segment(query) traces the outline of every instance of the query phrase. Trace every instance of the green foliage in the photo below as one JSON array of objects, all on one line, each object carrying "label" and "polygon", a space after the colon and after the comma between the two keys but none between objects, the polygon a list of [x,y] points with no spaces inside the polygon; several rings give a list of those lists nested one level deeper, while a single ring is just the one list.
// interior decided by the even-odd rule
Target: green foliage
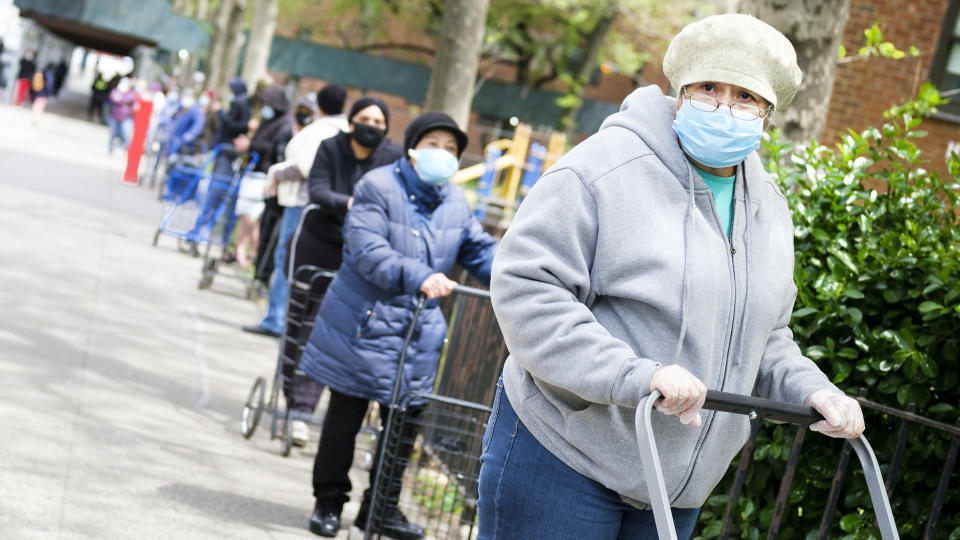
[{"label": "green foliage", "polygon": [[[850,61],[860,59],[864,59],[874,56],[893,59],[902,59],[908,54],[897,48],[892,42],[884,41],[884,37],[878,23],[874,23],[871,27],[864,30],[864,35],[866,39],[865,44],[858,51],[858,56],[848,58],[846,48],[841,44],[838,50],[838,57],[843,61]],[[915,57],[920,54],[919,50],[914,46],[909,46],[909,54]]]},{"label": "green foliage", "polygon": [[[799,289],[791,326],[802,351],[821,366],[837,385],[851,394],[865,387],[868,399],[901,409],[914,402],[917,413],[952,425],[956,419],[960,393],[960,230],[958,226],[960,158],[954,153],[947,159],[948,181],[927,168],[915,141],[924,134],[918,112],[931,113],[941,101],[935,88],[926,85],[913,103],[891,109],[884,124],[858,133],[850,131],[834,149],[814,143],[794,154],[775,129],[764,142],[770,172],[786,192],[795,225],[795,280]],[[908,436],[907,453],[891,500],[902,539],[921,538],[949,447],[949,437],[941,431],[915,425]],[[819,526],[842,442],[811,433],[806,439],[781,530],[781,538],[805,538]],[[761,431],[735,519],[735,537],[756,538],[758,529],[765,532],[796,428],[778,426]],[[861,540],[879,537],[867,489],[857,459],[853,458],[829,537]],[[898,424],[895,418],[865,410],[869,437],[884,470],[892,455]],[[940,517],[935,539],[960,538],[960,495],[955,476]],[[718,534],[726,500],[711,498],[703,510],[700,538],[710,538]]]}]

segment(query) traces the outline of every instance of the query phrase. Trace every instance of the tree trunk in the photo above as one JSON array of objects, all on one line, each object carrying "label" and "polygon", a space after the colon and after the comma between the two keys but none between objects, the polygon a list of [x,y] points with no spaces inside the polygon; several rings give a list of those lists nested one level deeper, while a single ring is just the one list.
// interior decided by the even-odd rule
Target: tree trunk
[{"label": "tree trunk", "polygon": [[[618,12],[617,2],[610,2],[602,8],[604,10],[596,24],[588,36],[586,46],[576,68],[574,75],[577,86],[576,91],[582,95],[584,89],[589,82],[591,75],[595,69],[600,50],[606,37],[610,30]],[[568,132],[568,137],[572,136],[576,126],[576,117],[583,105],[578,105],[567,109],[563,114],[560,122]]]},{"label": "tree trunk", "polygon": [[775,112],[775,123],[782,128],[784,139],[803,144],[820,137],[825,125],[836,73],[837,53],[850,12],[850,0],[740,0],[739,12],[751,14],[773,26],[785,34],[795,47],[799,66],[803,73],[803,79],[795,100],[788,108]]},{"label": "tree trunk", "polygon": [[207,20],[209,13],[209,0],[197,0],[196,11],[195,15],[197,19],[202,20]]},{"label": "tree trunk", "polygon": [[443,14],[443,22],[437,42],[437,53],[427,93],[425,109],[446,112],[465,130],[468,126],[484,32],[488,5],[488,0],[445,0]]},{"label": "tree trunk", "polygon": [[207,59],[206,84],[208,88],[215,89],[222,87],[225,78],[224,73],[224,53],[226,49],[228,25],[233,8],[233,0],[221,0],[220,4],[213,22],[214,30]]},{"label": "tree trunk", "polygon": [[[246,37],[244,32],[245,28],[245,13],[247,5],[247,0],[224,0],[222,1],[234,4],[226,31],[226,40],[223,58],[223,80],[219,86],[212,89],[219,95],[228,95],[228,82],[236,76],[241,51]],[[249,87],[251,94],[254,87]]]},{"label": "tree trunk", "polygon": [[274,32],[277,24],[278,8],[278,0],[253,0],[253,6],[252,22],[243,63],[242,77],[250,88],[254,87],[258,81],[267,74],[268,64]]}]

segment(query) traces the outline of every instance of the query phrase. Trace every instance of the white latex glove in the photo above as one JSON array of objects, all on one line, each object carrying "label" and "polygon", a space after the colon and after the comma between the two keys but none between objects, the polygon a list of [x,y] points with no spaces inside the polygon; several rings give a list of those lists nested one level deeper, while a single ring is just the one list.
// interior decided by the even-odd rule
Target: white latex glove
[{"label": "white latex glove", "polygon": [[838,438],[855,438],[860,436],[865,428],[863,416],[859,403],[851,397],[828,390],[819,390],[810,394],[805,401],[805,405],[814,407],[826,419],[815,423],[810,426],[811,430],[820,432],[828,436]]},{"label": "white latex glove", "polygon": [[651,378],[649,391],[658,390],[663,396],[655,403],[655,408],[664,414],[678,416],[681,423],[696,426],[700,426],[702,422],[699,412],[703,405],[706,398],[707,388],[700,380],[685,368],[679,365],[667,365],[657,369]]},{"label": "white latex glove", "polygon": [[442,273],[434,273],[427,277],[422,283],[420,289],[429,299],[432,299],[446,296],[452,293],[454,288],[458,283],[449,279]]}]

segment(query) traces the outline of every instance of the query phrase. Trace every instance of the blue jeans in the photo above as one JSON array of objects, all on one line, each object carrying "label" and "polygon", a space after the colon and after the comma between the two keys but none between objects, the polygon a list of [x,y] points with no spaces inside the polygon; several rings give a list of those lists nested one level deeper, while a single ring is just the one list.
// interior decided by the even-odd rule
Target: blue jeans
[{"label": "blue jeans", "polygon": [[270,291],[267,311],[259,326],[278,333],[282,332],[286,311],[286,307],[288,296],[288,286],[286,273],[284,269],[284,262],[286,258],[288,241],[295,231],[303,209],[302,207],[284,207],[282,216],[279,226],[280,227],[274,254],[274,265],[270,280]]},{"label": "blue jeans", "polygon": [[[622,501],[617,493],[571,469],[542,446],[519,420],[499,381],[493,409],[483,441],[482,465],[480,470],[478,507],[479,519],[478,540],[525,538],[564,539],[658,539],[653,511],[636,508]],[[672,511],[678,539],[689,539],[696,523],[699,509],[674,509]],[[623,474],[636,474],[625,470]]]}]

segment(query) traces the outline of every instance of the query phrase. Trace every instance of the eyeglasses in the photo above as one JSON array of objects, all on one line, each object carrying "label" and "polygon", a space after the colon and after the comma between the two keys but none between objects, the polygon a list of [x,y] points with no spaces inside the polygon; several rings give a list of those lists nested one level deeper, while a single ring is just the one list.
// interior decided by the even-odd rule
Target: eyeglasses
[{"label": "eyeglasses", "polygon": [[[755,120],[759,118],[765,118],[774,108],[772,105],[765,109],[751,105],[736,103],[728,107],[730,113],[734,118],[742,120]],[[690,94],[683,88],[680,93],[687,98],[692,107],[698,110],[706,112],[712,112],[718,110],[721,104],[718,99],[701,94]]]}]

